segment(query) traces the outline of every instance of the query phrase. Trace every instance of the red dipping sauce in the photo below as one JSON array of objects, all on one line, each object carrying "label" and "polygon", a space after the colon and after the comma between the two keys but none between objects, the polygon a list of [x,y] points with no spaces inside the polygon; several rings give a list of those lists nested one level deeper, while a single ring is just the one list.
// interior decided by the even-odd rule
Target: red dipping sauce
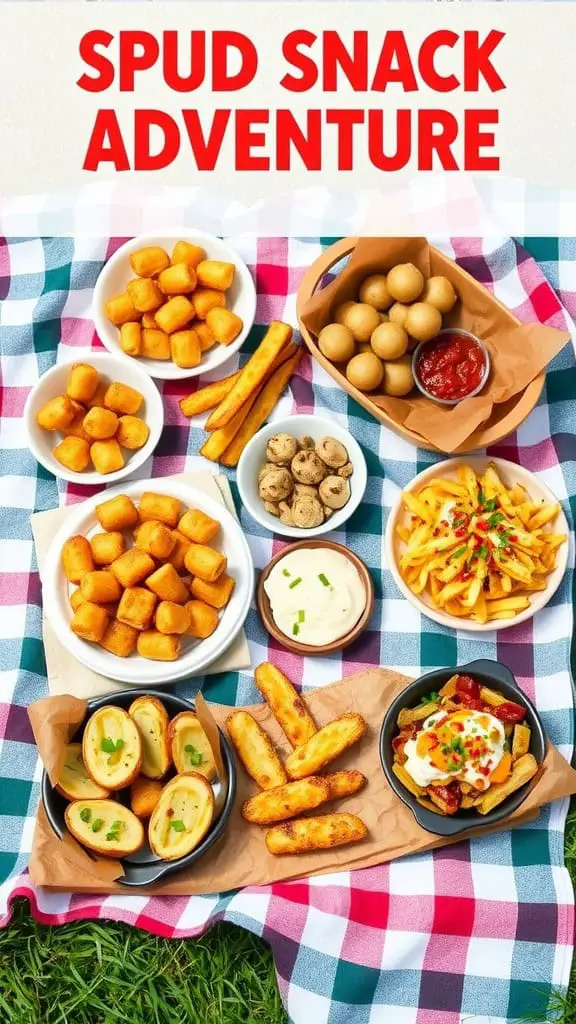
[{"label": "red dipping sauce", "polygon": [[448,329],[443,331],[433,340],[422,345],[418,353],[414,368],[416,377],[425,391],[435,398],[445,401],[457,401],[463,399],[481,387],[487,368],[487,354],[473,336],[462,331]]}]

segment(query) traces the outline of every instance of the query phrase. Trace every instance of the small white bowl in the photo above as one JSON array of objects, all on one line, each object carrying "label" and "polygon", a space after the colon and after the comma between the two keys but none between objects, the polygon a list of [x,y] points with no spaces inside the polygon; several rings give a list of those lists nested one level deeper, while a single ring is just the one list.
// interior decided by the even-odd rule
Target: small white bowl
[{"label": "small white bowl", "polygon": [[[105,353],[92,352],[85,356],[71,358],[65,362],[59,363],[43,374],[28,396],[24,410],[24,420],[30,450],[39,463],[56,477],[78,484],[103,486],[130,476],[151,456],[158,443],[164,425],[164,415],[161,395],[149,375],[136,365],[128,366],[125,360]],[[36,416],[41,407],[51,399],[65,393],[68,374],[72,364],[81,361],[92,366],[109,382],[118,381],[136,389],[144,396],[143,412],[139,414],[149,426],[150,432],[147,442],[141,449],[133,451],[123,449],[125,464],[123,468],[107,475],[101,474],[92,469],[79,473],[68,470],[54,457],[53,450],[63,437],[62,433],[43,430],[36,421]]]},{"label": "small white bowl", "polygon": [[[151,687],[162,685],[200,674],[227,649],[242,627],[249,609],[254,587],[254,571],[250,550],[238,521],[225,507],[202,492],[180,481],[148,480],[138,481],[98,494],[76,506],[70,516],[56,534],[49,549],[42,575],[43,606],[46,615],[60,643],[82,664],[103,676],[136,686]],[[185,653],[175,662],[156,662],[145,659],[135,653],[124,659],[82,639],[71,631],[70,625],[73,615],[68,596],[74,588],[69,585],[62,570],[61,553],[63,545],[69,537],[79,534],[89,537],[102,529],[94,511],[96,505],[121,493],[130,496],[137,505],[143,492],[158,490],[180,499],[186,508],[198,508],[221,523],[221,530],[215,545],[226,553],[228,560],[227,572],[237,581],[231,599],[221,615],[218,627],[210,637],[201,641],[186,640]]]},{"label": "small white bowl", "polygon": [[[242,502],[255,520],[270,531],[283,536],[301,539],[318,536],[341,528],[357,508],[362,500],[367,484],[367,466],[362,450],[350,433],[331,420],[308,414],[298,414],[286,419],[273,421],[265,425],[252,439],[243,451],[237,467],[237,484]],[[266,446],[270,437],[283,432],[298,437],[307,435],[316,440],[326,436],[334,437],[346,447],[354,471],[349,480],[351,491],[350,499],[342,509],[336,511],[320,526],[308,529],[288,526],[266,511],[258,493],[258,473],[266,461]]]},{"label": "small white bowl", "polygon": [[[385,559],[397,586],[406,599],[423,614],[437,623],[459,631],[474,632],[491,632],[512,627],[528,620],[548,603],[558,588],[565,572],[568,558],[569,540],[557,549],[557,563],[555,569],[546,578],[546,590],[533,592],[530,596],[530,606],[512,619],[481,623],[468,619],[452,616],[434,607],[428,594],[415,595],[401,576],[398,566],[398,558],[405,546],[396,533],[396,525],[409,522],[400,494],[389,515],[385,535]],[[477,474],[482,474],[490,463],[494,465],[502,481],[509,487],[519,482],[533,500],[556,503],[558,498],[531,472],[508,460],[478,456],[466,456],[431,465],[415,477],[403,490],[412,492],[418,490],[433,477],[455,478],[457,467],[463,464],[470,465]],[[568,523],[561,507],[553,527],[555,532],[570,535]]]},{"label": "small white bowl", "polygon": [[[99,274],[94,290],[92,306],[92,315],[98,336],[109,351],[131,364],[136,363],[153,378],[162,380],[191,378],[217,368],[238,351],[245,340],[254,322],[256,311],[256,291],[253,279],[247,266],[238,254],[217,237],[203,231],[183,232],[179,234],[160,235],[153,233],[143,234],[123,244],[108,260]],[[232,287],[226,291],[226,306],[243,320],[243,330],[229,346],[218,344],[203,354],[200,364],[193,368],[181,368],[171,361],[157,360],[139,357],[130,357],[123,352],[119,343],[119,329],[108,320],[104,311],[105,302],[115,295],[125,291],[127,283],[135,277],[129,262],[130,254],[145,246],[158,245],[170,252],[180,239],[201,245],[205,249],[207,258],[234,263],[236,270]]]}]

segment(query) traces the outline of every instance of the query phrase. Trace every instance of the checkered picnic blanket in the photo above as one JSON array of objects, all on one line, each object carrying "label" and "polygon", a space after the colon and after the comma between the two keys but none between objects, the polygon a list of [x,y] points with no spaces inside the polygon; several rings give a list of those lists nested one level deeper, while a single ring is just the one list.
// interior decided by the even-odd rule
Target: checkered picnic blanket
[{"label": "checkered picnic blanket", "polygon": [[[568,985],[574,931],[573,892],[562,858],[566,801],[549,807],[530,825],[378,867],[206,897],[172,898],[73,896],[35,890],[25,871],[39,793],[40,772],[25,706],[47,692],[41,633],[41,592],[29,521],[30,512],[81,499],[89,489],[60,485],[36,463],[27,448],[21,415],[28,390],[56,359],[85,358],[97,342],[90,318],[91,291],[105,258],[122,242],[81,238],[11,239],[0,243],[0,346],[3,383],[0,422],[0,462],[3,508],[0,518],[0,912],[8,922],[12,897],[25,894],[39,920],[55,924],[86,917],[116,918],[167,937],[196,935],[220,919],[254,930],[272,945],[282,997],[295,1024],[364,1024],[386,1020],[398,1024],[457,1024],[462,1020],[500,1024],[530,1012],[544,1014],[552,989]],[[479,657],[498,657],[508,664],[540,710],[550,737],[569,758],[574,738],[570,673],[572,563],[551,605],[526,624],[475,638],[443,628],[423,617],[401,597],[383,560],[383,532],[388,511],[400,488],[437,456],[411,447],[369,416],[307,358],[274,414],[318,410],[348,428],[364,447],[370,475],[364,502],[339,536],[370,565],[377,588],[376,610],[368,633],[342,655],[304,660],[272,647],[253,608],[246,624],[253,665],[270,657],[305,691],[370,665],[387,665],[409,675]],[[517,242],[473,239],[438,243],[524,319],[573,328],[566,306],[576,313],[576,296],[562,288],[576,257],[570,242],[551,238],[528,241],[539,263]],[[492,452],[535,470],[560,498],[570,519],[576,502],[576,363],[568,345],[549,369],[541,401],[525,423]],[[295,323],[295,294],[303,273],[330,239],[250,239],[229,238],[254,272],[258,291],[257,322],[245,350],[252,351],[272,317]],[[198,454],[201,425],[182,418],[177,401],[190,387],[177,381],[164,384],[166,425],[156,453],[141,475],[161,476],[204,465]],[[179,685],[178,691],[191,696],[202,681],[206,698],[234,705],[259,699],[250,673],[228,673]],[[263,567],[280,544],[239,508],[257,569]]]}]

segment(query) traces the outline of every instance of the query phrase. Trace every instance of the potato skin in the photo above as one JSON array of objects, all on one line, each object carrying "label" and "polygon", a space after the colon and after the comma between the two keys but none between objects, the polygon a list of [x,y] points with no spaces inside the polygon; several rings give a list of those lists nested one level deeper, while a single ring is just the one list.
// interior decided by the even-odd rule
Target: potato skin
[{"label": "potato skin", "polygon": [[172,762],[170,750],[169,735],[169,716],[162,702],[157,698],[150,696],[144,696],[136,699],[129,708],[128,713],[135,723],[142,739],[143,756],[141,768],[141,774],[147,778],[153,780],[161,779],[168,771]]},{"label": "potato skin", "polygon": [[[142,744],[140,734],[135,724],[126,711],[115,705],[102,706],[87,719],[82,740],[82,756],[89,775],[96,783],[110,790],[118,790],[130,785],[140,773],[142,758]],[[124,744],[120,752],[118,760],[111,765],[108,753],[102,749],[99,731],[109,717],[115,718],[120,724],[119,732]]]},{"label": "potato skin", "polygon": [[348,813],[337,813],[286,822],[271,829],[266,834],[265,840],[268,851],[274,855],[282,855],[302,853],[320,849],[329,849],[338,846],[360,841],[367,836],[368,830],[360,818]]},{"label": "potato skin", "polygon": [[[128,808],[116,801],[111,799],[104,800],[76,801],[68,805],[65,811],[65,821],[69,832],[83,846],[105,857],[115,858],[132,854],[143,846],[145,838],[144,830],[141,822]],[[125,826],[124,837],[126,841],[126,828],[128,823],[133,837],[130,843],[125,841],[124,846],[116,842],[112,849],[106,842],[107,826],[103,826],[99,832],[94,833],[89,825],[80,831],[74,820],[76,811],[80,806],[90,810],[92,820],[96,820],[101,814],[112,816],[112,820],[121,820]]]},{"label": "potato skin", "polygon": [[[214,811],[214,796],[211,786],[203,776],[195,772],[175,776],[164,788],[159,801],[150,820],[148,838],[150,847],[157,856],[164,860],[175,860],[190,853],[203,839],[212,823]],[[197,813],[194,827],[188,835],[183,835],[179,848],[170,850],[160,844],[158,840],[162,818],[173,799],[178,800],[178,793],[182,793],[187,785],[190,790],[190,798],[195,800]]]},{"label": "potato skin", "polygon": [[[65,762],[63,772],[55,788],[66,799],[72,802],[78,799],[106,799],[109,795],[109,791],[103,787],[97,785],[89,776],[82,758],[82,743],[68,743],[66,749]],[[74,769],[74,762],[83,767],[85,775],[83,778],[84,788],[89,790],[89,794],[79,795],[76,787],[78,787],[77,776],[79,770]],[[65,772],[67,762],[72,762],[70,774],[67,784]]]},{"label": "potato skin", "polygon": [[[185,711],[175,716],[169,724],[168,733],[168,739],[172,760],[178,774],[184,774],[194,771],[211,781],[215,780],[217,772],[215,758],[208,738],[195,712]],[[192,764],[192,752],[185,750],[188,744],[194,746],[196,754],[201,754],[202,762],[198,765]]]},{"label": "potato skin", "polygon": [[330,784],[320,776],[313,776],[294,782],[259,793],[244,802],[241,811],[243,818],[252,823],[265,825],[287,820],[297,815],[313,809],[330,799]]}]

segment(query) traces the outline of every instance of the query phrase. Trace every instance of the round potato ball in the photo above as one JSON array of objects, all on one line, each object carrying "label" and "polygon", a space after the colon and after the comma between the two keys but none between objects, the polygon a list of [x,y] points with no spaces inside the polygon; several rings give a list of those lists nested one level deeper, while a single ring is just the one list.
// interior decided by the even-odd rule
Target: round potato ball
[{"label": "round potato ball", "polygon": [[351,330],[343,324],[337,323],[332,323],[325,326],[320,332],[318,339],[318,345],[324,356],[332,362],[338,363],[345,362],[355,354],[355,343],[354,336]]},{"label": "round potato ball", "polygon": [[366,303],[354,303],[343,314],[343,324],[350,329],[354,337],[357,342],[368,342],[372,333],[380,323],[380,317],[378,311]]},{"label": "round potato ball", "polygon": [[433,306],[442,313],[448,313],[453,307],[457,300],[457,294],[451,282],[445,276],[439,275],[431,277],[425,282],[424,290],[421,297],[422,301]]},{"label": "round potato ball", "polygon": [[392,322],[396,323],[403,327],[405,326],[405,322],[409,311],[409,305],[399,302],[395,302],[388,310],[388,319]]},{"label": "round potato ball", "polygon": [[442,325],[442,317],[440,312],[435,307],[423,302],[416,302],[410,308],[405,323],[405,329],[411,337],[420,342],[425,342],[430,340],[436,336],[441,329]]},{"label": "round potato ball", "polygon": [[390,396],[401,397],[407,395],[412,389],[414,385],[414,380],[412,370],[412,360],[410,355],[405,355],[394,361],[389,361],[384,364],[383,369],[383,389],[385,394]]},{"label": "round potato ball", "polygon": [[334,322],[341,324],[345,323],[344,318],[347,310],[356,303],[352,300],[348,300],[337,305],[334,311]]},{"label": "round potato ball", "polygon": [[387,285],[389,293],[393,299],[403,303],[410,303],[417,299],[420,295],[424,286],[424,277],[418,268],[411,263],[399,264],[390,270],[387,277]]},{"label": "round potato ball", "polygon": [[347,365],[346,370],[346,376],[349,382],[359,390],[365,392],[372,391],[379,387],[382,381],[384,370],[381,360],[372,352],[367,352],[356,355],[352,358]]},{"label": "round potato ball", "polygon": [[391,304],[393,300],[388,290],[386,280],[386,275],[382,274],[374,274],[364,279],[359,290],[359,298],[361,303],[365,303],[372,306],[379,311],[387,309]]},{"label": "round potato ball", "polygon": [[380,324],[373,333],[370,340],[371,348],[378,357],[384,360],[391,360],[399,358],[407,351],[409,339],[406,330],[398,324],[390,322]]}]

